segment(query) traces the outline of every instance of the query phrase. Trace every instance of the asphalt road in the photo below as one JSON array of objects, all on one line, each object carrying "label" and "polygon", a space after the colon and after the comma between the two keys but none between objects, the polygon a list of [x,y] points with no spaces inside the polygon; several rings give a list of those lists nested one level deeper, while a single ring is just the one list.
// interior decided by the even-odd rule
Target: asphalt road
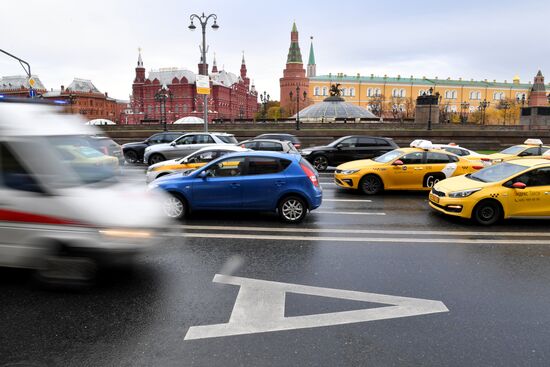
[{"label": "asphalt road", "polygon": [[[299,226],[281,224],[275,214],[200,213],[180,224],[157,252],[140,259],[134,268],[105,272],[96,287],[81,292],[49,291],[35,287],[24,271],[0,270],[0,366],[548,366],[550,359],[550,238],[548,221],[509,221],[487,229],[437,215],[429,211],[425,194],[390,193],[370,198],[336,189],[328,174],[321,175],[325,202]],[[237,335],[209,337],[206,329],[219,333],[232,331]],[[196,327],[230,323],[211,329]]]}]

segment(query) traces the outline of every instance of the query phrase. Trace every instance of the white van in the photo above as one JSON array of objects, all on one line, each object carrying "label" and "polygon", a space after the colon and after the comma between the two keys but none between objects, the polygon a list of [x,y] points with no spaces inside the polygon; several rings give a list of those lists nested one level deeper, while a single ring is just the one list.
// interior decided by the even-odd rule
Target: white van
[{"label": "white van", "polygon": [[156,243],[159,233],[163,233],[168,223],[160,205],[162,201],[144,188],[121,183],[116,176],[118,165],[112,162],[113,158],[105,156],[89,147],[85,138],[99,133],[95,127],[84,125],[85,121],[76,116],[65,114],[56,107],[33,103],[17,103],[0,101],[0,266],[29,268],[36,269],[40,279],[48,281],[87,281],[94,276],[98,265],[126,263]]}]

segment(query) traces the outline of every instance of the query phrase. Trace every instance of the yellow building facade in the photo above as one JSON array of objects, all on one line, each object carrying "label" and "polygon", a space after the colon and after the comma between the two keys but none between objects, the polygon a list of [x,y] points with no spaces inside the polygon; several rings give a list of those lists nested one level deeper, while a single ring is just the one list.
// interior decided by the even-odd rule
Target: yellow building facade
[{"label": "yellow building facade", "polygon": [[504,102],[520,106],[523,104],[527,105],[531,83],[521,83],[519,77],[515,76],[511,82],[483,81],[466,80],[462,79],[454,80],[450,79],[404,77],[400,76],[394,77],[372,75],[368,76],[350,76],[342,74],[329,75],[309,76],[309,97],[312,103],[320,102],[329,95],[330,86],[338,83],[343,97],[346,101],[372,110],[377,108],[382,110],[382,116],[389,117],[393,111],[398,111],[408,117],[413,117],[416,98],[432,89],[433,93],[437,93],[441,96],[440,107],[448,113],[466,114],[479,111],[479,107],[483,101],[488,102],[487,110],[502,107]]}]

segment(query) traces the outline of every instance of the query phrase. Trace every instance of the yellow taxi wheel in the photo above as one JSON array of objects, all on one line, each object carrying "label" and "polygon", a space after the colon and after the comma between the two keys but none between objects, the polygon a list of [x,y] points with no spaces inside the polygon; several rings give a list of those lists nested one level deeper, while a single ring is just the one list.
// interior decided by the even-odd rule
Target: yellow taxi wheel
[{"label": "yellow taxi wheel", "polygon": [[373,195],[377,194],[383,190],[383,183],[381,179],[377,176],[372,174],[368,174],[361,179],[359,183],[359,189],[365,194],[369,195]]},{"label": "yellow taxi wheel", "polygon": [[472,219],[477,223],[481,225],[491,225],[497,222],[501,218],[502,214],[502,210],[501,206],[497,201],[493,200],[483,200],[474,207],[472,214]]}]

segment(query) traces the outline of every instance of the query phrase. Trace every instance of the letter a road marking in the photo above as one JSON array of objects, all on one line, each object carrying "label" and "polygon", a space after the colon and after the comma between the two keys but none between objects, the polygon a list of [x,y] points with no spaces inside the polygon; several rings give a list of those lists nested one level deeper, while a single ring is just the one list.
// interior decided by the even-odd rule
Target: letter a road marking
[{"label": "letter a road marking", "polygon": [[[190,327],[184,339],[189,340],[297,329],[339,325],[420,315],[445,312],[449,311],[445,305],[439,301],[336,289],[299,285],[216,274],[212,282],[241,286],[228,323],[198,326]],[[289,317],[285,317],[285,298],[286,292],[308,295],[385,304],[389,306],[348,311]]]}]

